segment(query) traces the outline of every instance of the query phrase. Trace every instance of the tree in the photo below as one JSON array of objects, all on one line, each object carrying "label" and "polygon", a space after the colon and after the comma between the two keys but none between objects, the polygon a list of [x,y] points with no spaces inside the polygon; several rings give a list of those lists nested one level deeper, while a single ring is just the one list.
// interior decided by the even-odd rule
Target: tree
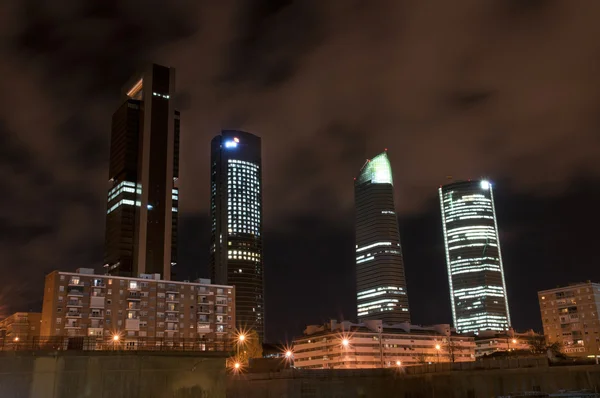
[{"label": "tree", "polygon": [[535,335],[537,336],[532,336],[529,341],[529,346],[531,351],[535,354],[545,354],[547,350],[547,346],[545,337],[541,335]]},{"label": "tree", "polygon": [[464,350],[464,347],[460,344],[460,340],[450,339],[452,338],[448,338],[444,340],[444,345],[443,347],[450,361],[450,362],[454,363],[456,360],[457,355],[462,351]]},{"label": "tree", "polygon": [[537,335],[530,338],[529,342],[530,350],[535,354],[543,355],[548,353],[549,350],[553,356],[561,358],[565,356],[562,353],[562,346],[560,342],[556,342],[549,344],[543,335]]},{"label": "tree", "polygon": [[417,362],[418,364],[422,365],[427,363],[427,359],[425,353],[419,353],[415,355],[414,358]]},{"label": "tree", "polygon": [[239,360],[243,363],[248,363],[249,359],[258,358],[262,358],[263,354],[262,344],[255,330],[250,330],[246,335],[245,340],[243,344],[240,348]]}]

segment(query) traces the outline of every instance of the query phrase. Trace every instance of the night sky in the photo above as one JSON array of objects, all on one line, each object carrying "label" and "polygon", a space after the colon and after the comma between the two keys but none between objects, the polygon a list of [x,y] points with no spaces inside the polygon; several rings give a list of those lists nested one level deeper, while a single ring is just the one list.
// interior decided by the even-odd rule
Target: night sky
[{"label": "night sky", "polygon": [[450,174],[456,179],[487,177],[495,183],[496,205],[513,326],[520,330],[541,327],[536,291],[586,279],[599,282],[600,166],[600,1],[510,0],[416,1],[391,0],[211,1],[66,1],[3,0],[0,11],[0,311],[41,310],[44,275],[56,269],[68,271],[84,266],[101,270],[106,206],[110,121],[124,81],[147,61],[177,67],[177,105],[182,112],[180,202],[180,279],[208,276],[210,139],[223,128],[239,128],[263,137],[264,217],[267,336],[272,340],[289,339],[309,324],[355,316],[353,212],[353,179],[366,159],[387,148],[392,164],[413,323],[450,323],[451,317],[437,190]]}]

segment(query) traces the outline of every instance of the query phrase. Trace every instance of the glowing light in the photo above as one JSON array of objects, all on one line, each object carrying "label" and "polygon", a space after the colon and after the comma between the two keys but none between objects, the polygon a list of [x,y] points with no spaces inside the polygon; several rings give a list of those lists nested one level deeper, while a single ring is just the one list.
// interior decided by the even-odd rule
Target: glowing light
[{"label": "glowing light", "polygon": [[489,190],[490,186],[490,183],[486,180],[482,180],[480,183],[481,188],[484,190]]},{"label": "glowing light", "polygon": [[236,148],[238,144],[236,141],[226,141],[225,143],[225,147],[228,148]]},{"label": "glowing light", "polygon": [[287,350],[285,354],[285,357],[289,359],[290,358],[291,358],[293,354],[291,350]]},{"label": "glowing light", "polygon": [[235,362],[234,364],[234,368],[237,370],[239,370],[241,366],[242,365],[238,362]]},{"label": "glowing light", "polygon": [[393,184],[392,173],[391,166],[386,152],[384,152],[367,161],[361,170],[358,179],[358,184],[361,184],[365,182],[370,182],[374,184]]},{"label": "glowing light", "polygon": [[239,139],[240,138],[234,137],[233,141],[236,143],[239,143],[240,142]]},{"label": "glowing light", "polygon": [[514,338],[512,341],[513,344],[516,344],[517,342],[516,338],[515,340]]},{"label": "glowing light", "polygon": [[15,337],[14,340],[16,342],[18,342],[19,341],[19,337]]},{"label": "glowing light", "polygon": [[401,366],[401,361],[396,361],[396,366]]},{"label": "glowing light", "polygon": [[114,334],[116,335],[113,335],[113,341],[115,342],[119,341],[120,337],[118,334]]},{"label": "glowing light", "polygon": [[347,338],[343,338],[345,339],[342,339],[342,344],[344,347],[348,347],[349,345],[349,340]]},{"label": "glowing light", "polygon": [[238,337],[238,341],[241,343],[245,341],[246,337],[245,334],[240,334]]},{"label": "glowing light", "polygon": [[436,344],[435,348],[436,350],[440,350],[441,348],[442,347],[438,344]]}]

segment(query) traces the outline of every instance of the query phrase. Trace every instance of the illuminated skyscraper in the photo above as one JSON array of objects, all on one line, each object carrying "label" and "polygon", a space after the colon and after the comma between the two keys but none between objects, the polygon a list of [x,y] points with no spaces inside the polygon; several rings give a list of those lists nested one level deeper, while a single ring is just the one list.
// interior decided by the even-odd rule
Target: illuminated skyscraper
[{"label": "illuminated skyscraper", "polygon": [[236,286],[236,323],[238,327],[255,329],[262,341],[264,334],[265,311],[264,300],[264,286],[262,232],[262,180],[261,157],[261,138],[246,132],[225,130],[211,141],[211,213],[212,225],[210,254],[211,272],[213,283],[225,283]]},{"label": "illuminated skyscraper", "polygon": [[511,326],[503,268],[493,196],[492,184],[485,180],[457,182],[440,187],[439,191],[444,239],[454,325],[458,332],[476,332],[482,330],[507,330]]},{"label": "illuminated skyscraper", "polygon": [[112,121],[107,206],[104,262],[107,274],[136,277],[141,273],[151,274],[158,273],[166,280],[171,278],[172,268],[177,262],[177,238],[179,143],[180,114],[174,107],[172,99],[175,92],[175,69],[153,64],[141,73],[133,77],[123,91],[123,103],[113,115]]},{"label": "illuminated skyscraper", "polygon": [[392,172],[387,152],[383,152],[365,163],[355,181],[356,237],[357,312],[359,321],[374,319],[390,324],[405,322],[410,322],[410,317],[403,260],[397,218],[395,210]]}]

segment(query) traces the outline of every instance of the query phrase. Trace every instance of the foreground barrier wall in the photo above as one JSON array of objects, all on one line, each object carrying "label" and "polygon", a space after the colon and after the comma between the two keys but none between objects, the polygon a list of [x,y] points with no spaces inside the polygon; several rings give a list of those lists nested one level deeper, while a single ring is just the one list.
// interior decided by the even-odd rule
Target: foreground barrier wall
[{"label": "foreground barrier wall", "polygon": [[491,398],[515,392],[538,391],[553,393],[563,389],[570,390],[588,389],[600,392],[600,365],[588,365],[584,366],[536,367],[527,368],[443,371],[432,373],[405,373],[377,369],[369,370],[343,370],[307,371],[287,370],[279,373],[267,374],[249,374],[229,377],[227,398],[262,398],[266,397],[289,398],[323,398],[327,397],[362,398],[396,397],[402,398]]},{"label": "foreground barrier wall", "polygon": [[191,353],[93,352],[75,352],[39,353],[31,352],[2,352],[0,356],[0,398],[128,398],[200,398],[225,397],[226,378],[225,359],[218,356],[196,355]]}]

